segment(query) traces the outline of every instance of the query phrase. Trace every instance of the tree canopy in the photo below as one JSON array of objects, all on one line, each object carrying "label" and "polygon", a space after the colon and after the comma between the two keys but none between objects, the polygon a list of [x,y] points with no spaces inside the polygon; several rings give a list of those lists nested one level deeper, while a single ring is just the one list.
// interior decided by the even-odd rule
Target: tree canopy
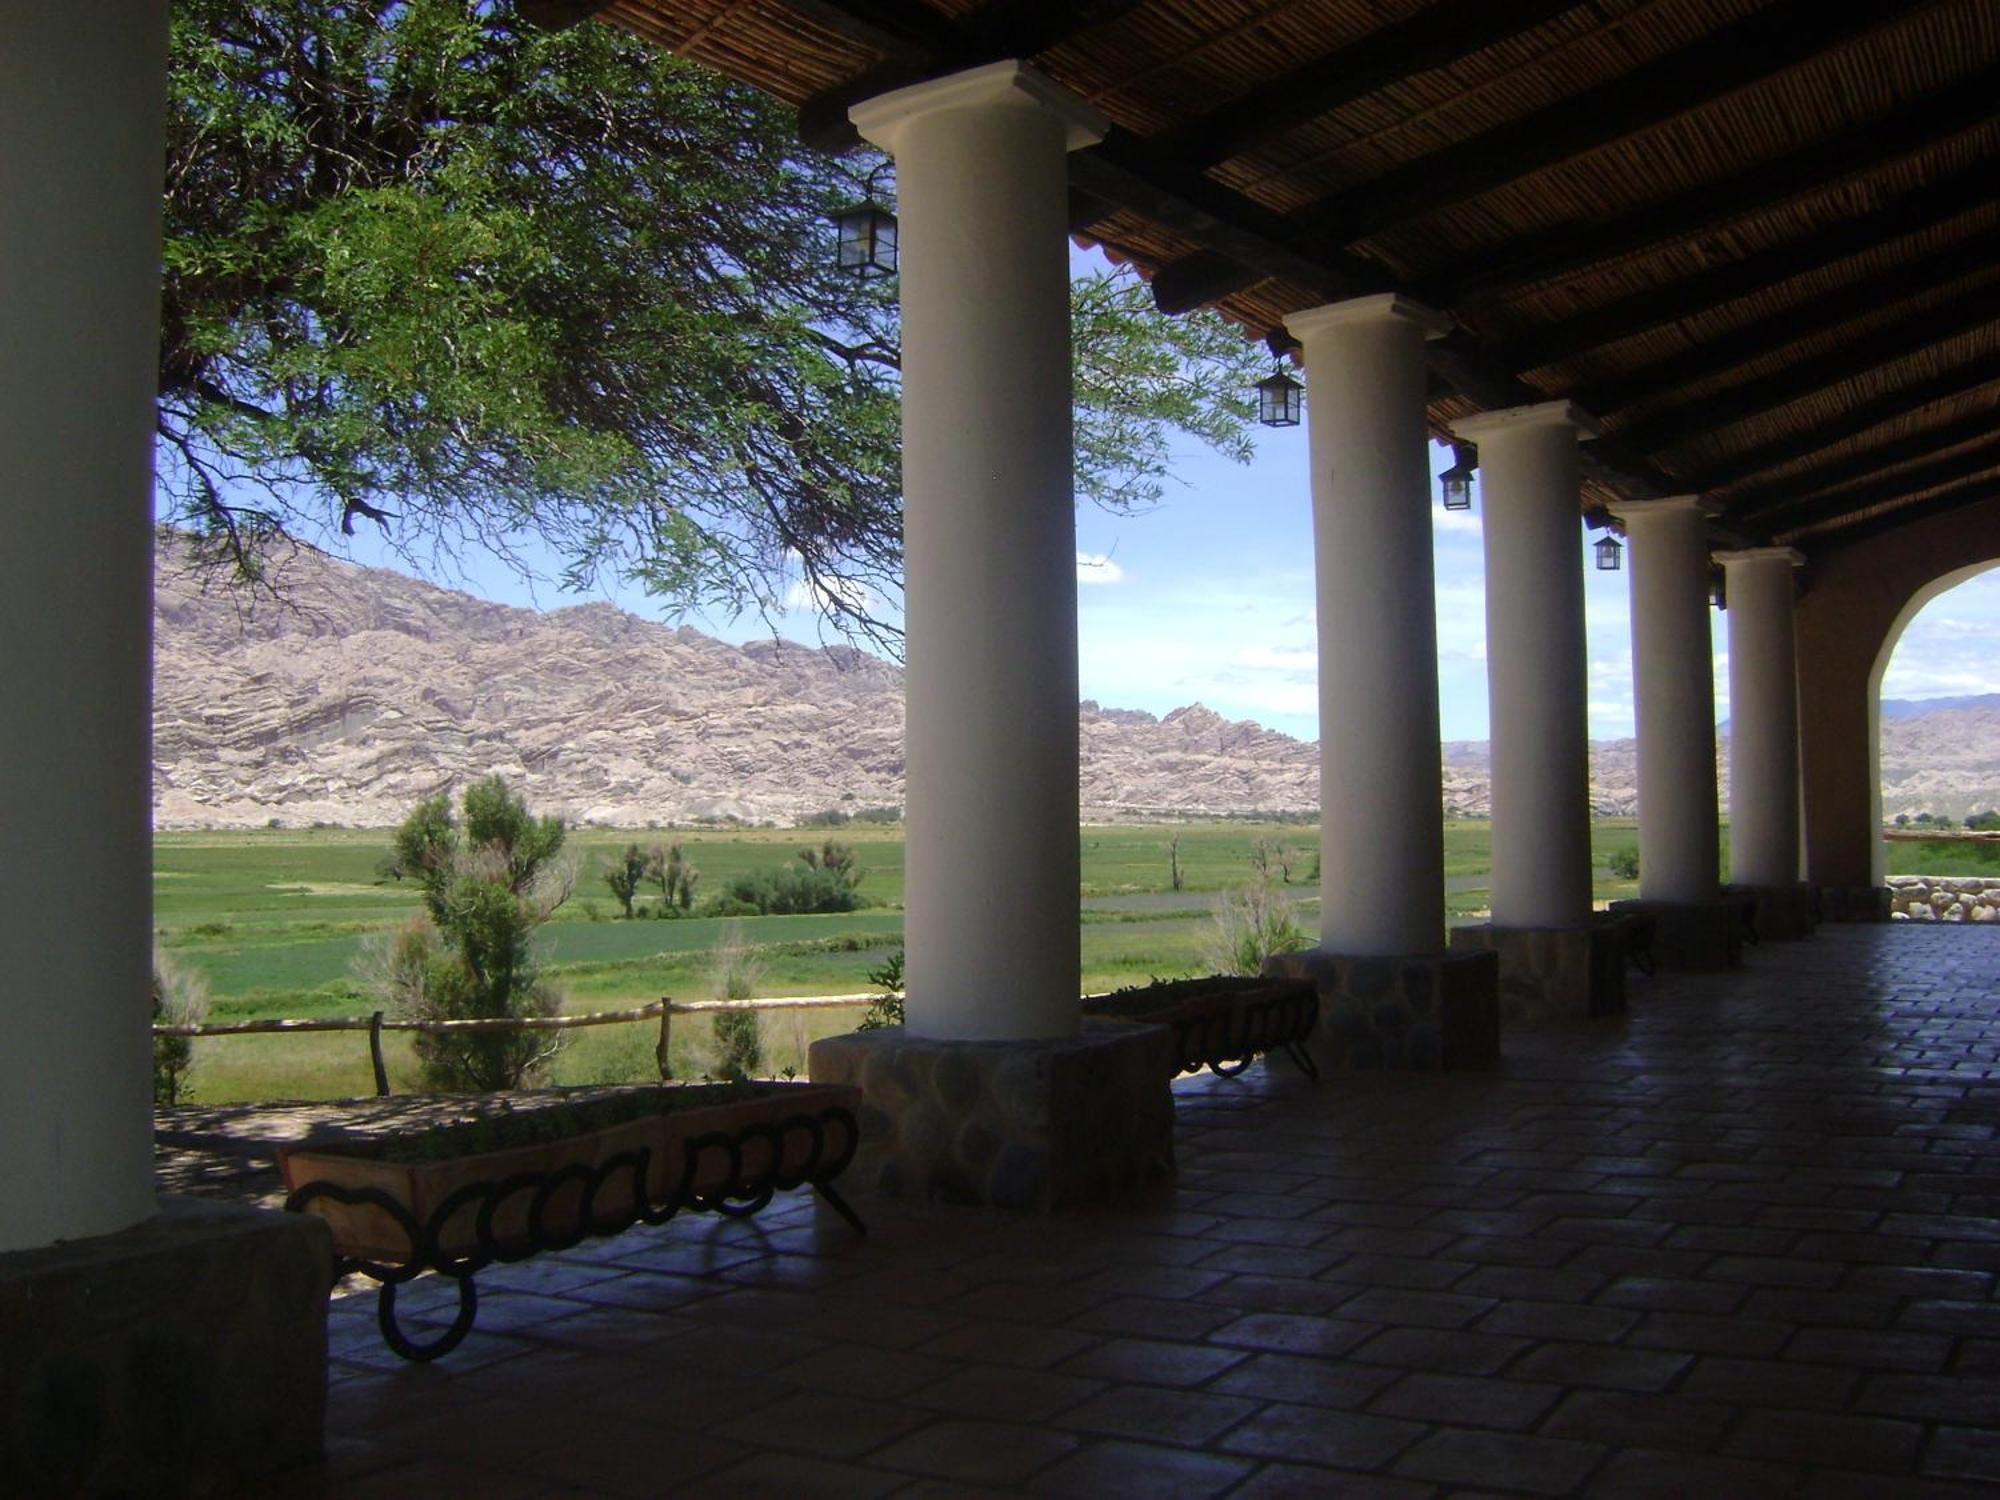
[{"label": "tree canopy", "polygon": [[[898,334],[893,283],[857,280],[831,266],[829,214],[859,196],[881,158],[812,153],[784,105],[599,23],[540,30],[494,0],[176,0],[173,15],[158,436],[163,517],[200,537],[206,554],[252,571],[265,540],[382,525],[396,550],[421,564],[479,545],[503,554],[531,537],[560,556],[569,586],[616,572],[682,608],[777,611],[799,583],[840,630],[883,634],[900,581]],[[1247,458],[1247,388],[1262,361],[1256,346],[1210,316],[1165,320],[1128,271],[1078,282],[1075,298],[1078,495],[1121,510],[1159,500],[1176,432]]]}]

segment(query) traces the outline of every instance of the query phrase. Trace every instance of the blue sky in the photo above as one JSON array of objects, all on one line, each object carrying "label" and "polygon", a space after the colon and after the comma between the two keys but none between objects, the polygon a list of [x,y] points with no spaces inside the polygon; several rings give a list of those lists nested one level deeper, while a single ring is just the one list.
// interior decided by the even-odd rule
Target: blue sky
[{"label": "blue sky", "polygon": [[[1183,449],[1164,503],[1142,516],[1115,516],[1083,505],[1077,523],[1081,693],[1107,705],[1162,713],[1197,700],[1230,718],[1248,718],[1308,740],[1317,737],[1311,534],[1304,428],[1258,430],[1258,452],[1250,466],[1237,466],[1199,448]],[[1487,738],[1481,505],[1476,482],[1474,511],[1452,515],[1432,502],[1442,729],[1445,739]],[[1887,697],[1912,698],[2000,692],[2000,569],[1969,581],[1932,602],[1905,633],[1884,684]],[[1585,579],[1592,737],[1615,739],[1632,733],[1628,572],[1600,573],[1587,556],[1592,537],[1578,522],[1578,565]],[[579,601],[547,583],[530,584],[496,561],[468,555],[459,574],[438,580],[500,601],[546,608]],[[739,643],[769,634],[761,620],[689,616],[687,623]],[[1727,716],[1726,626],[1713,614],[1718,718]],[[594,593],[650,618],[666,617],[661,605],[633,588]],[[783,635],[808,642],[819,639],[810,613],[796,611],[779,621]],[[386,562],[363,528],[350,553],[358,562]],[[1432,446],[1434,471],[1451,463],[1448,450]]]},{"label": "blue sky", "polygon": [[[1077,515],[1081,695],[1109,706],[1163,712],[1197,701],[1230,718],[1252,719],[1303,739],[1317,738],[1311,529],[1305,427],[1257,430],[1257,452],[1250,466],[1235,465],[1190,442],[1177,450],[1176,477],[1159,508],[1143,515],[1118,517],[1084,504]],[[1432,495],[1442,733],[1445,739],[1487,738],[1481,507],[1476,480],[1473,512],[1445,513]],[[1908,698],[2000,692],[2000,572],[1984,574],[1934,601],[1906,632],[1885,681],[1886,696]],[[1627,572],[1600,572],[1587,554],[1592,539],[1578,520],[1578,566],[1585,578],[1591,737],[1616,739],[1633,733]],[[467,555],[442,582],[503,602],[547,608],[579,601],[547,583],[530,584],[495,559]],[[770,634],[763,619],[688,615],[685,622],[736,643]],[[593,594],[653,619],[669,613],[640,590],[608,587]],[[1727,716],[1726,626],[1713,613],[1718,719]],[[364,525],[346,553],[359,561],[398,566]],[[784,636],[814,643],[821,637],[810,611],[798,610],[776,621]],[[1093,251],[1071,253],[1073,275],[1103,264]],[[1452,462],[1447,449],[1432,445],[1433,473]]]}]

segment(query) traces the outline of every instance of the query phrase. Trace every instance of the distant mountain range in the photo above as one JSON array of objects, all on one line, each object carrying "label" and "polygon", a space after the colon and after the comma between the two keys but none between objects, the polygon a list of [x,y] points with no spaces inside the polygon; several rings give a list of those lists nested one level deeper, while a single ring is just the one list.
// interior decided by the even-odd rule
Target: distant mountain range
[{"label": "distant mountain range", "polygon": [[[303,550],[278,572],[281,599],[253,598],[192,577],[168,547],[160,555],[156,599],[154,815],[161,828],[393,824],[423,795],[495,771],[520,785],[532,805],[590,823],[629,827],[705,820],[791,823],[825,810],[898,806],[902,798],[902,674],[897,666],[850,647],[762,641],[739,647],[596,603],[543,612],[514,608]],[[1079,708],[1082,813],[1089,819],[1311,812],[1317,802],[1317,746],[1194,704],[1160,716],[1085,702]],[[1885,706],[1885,810],[1954,814],[2000,803],[2000,697]],[[1453,811],[1478,817],[1491,808],[1485,742],[1444,744],[1444,801]],[[1592,800],[1601,813],[1631,813],[1636,801],[1632,740],[1594,744]]]}]

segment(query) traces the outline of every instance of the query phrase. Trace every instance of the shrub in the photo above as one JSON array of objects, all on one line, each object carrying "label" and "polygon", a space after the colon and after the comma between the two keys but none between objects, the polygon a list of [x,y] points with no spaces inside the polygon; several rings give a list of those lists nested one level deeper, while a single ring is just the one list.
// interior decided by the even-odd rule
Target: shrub
[{"label": "shrub", "polygon": [[[851,850],[829,840],[824,851],[802,851],[799,860],[734,878],[710,909],[712,915],[752,914],[781,915],[850,912],[865,904],[856,888],[865,873],[853,864]],[[836,864],[825,863],[830,854]]]},{"label": "shrub", "polygon": [[1281,888],[1267,881],[1258,881],[1239,891],[1218,898],[1213,909],[1212,930],[1204,947],[1205,959],[1217,973],[1259,975],[1267,958],[1308,946],[1308,938],[1298,922],[1295,904]]},{"label": "shrub", "polygon": [[1628,881],[1638,879],[1640,871],[1640,856],[1636,846],[1627,845],[1611,850],[1607,858],[1607,868],[1615,878]]},{"label": "shrub", "polygon": [[[762,1069],[762,1057],[757,1014],[753,1011],[714,1012],[713,1028],[717,1051],[715,1070],[718,1077],[734,1080],[752,1076]],[[717,1000],[744,1000],[754,998],[762,976],[762,967],[744,941],[741,924],[732,922],[719,936],[713,950],[712,993]]]},{"label": "shrub", "polygon": [[878,967],[869,971],[866,977],[870,984],[884,991],[882,995],[870,1001],[867,1013],[858,1026],[859,1031],[903,1026],[905,1021],[904,972],[905,948],[900,943]]},{"label": "shrub", "polygon": [[[200,1025],[209,1011],[209,993],[206,981],[198,972],[180,967],[165,951],[154,949],[151,990],[152,1025]],[[156,1106],[172,1107],[184,1101],[194,1066],[192,1038],[155,1037],[153,1041],[153,1101]]]},{"label": "shrub", "polygon": [[629,920],[634,916],[634,899],[648,874],[649,861],[636,844],[628,844],[622,853],[603,872],[604,881],[621,904],[624,917]]},{"label": "shrub", "polygon": [[[566,835],[560,818],[535,819],[498,776],[476,782],[464,794],[462,820],[454,818],[449,797],[442,794],[420,803],[394,833],[396,864],[422,887],[425,915],[364,951],[363,980],[397,1012],[412,1019],[443,1020],[554,1015],[561,997],[537,975],[530,948],[530,937],[569,896],[574,871],[558,859]],[[414,1043],[426,1087],[452,1091],[492,1091],[522,1087],[541,1073],[562,1045],[561,1032],[419,1033]]]}]

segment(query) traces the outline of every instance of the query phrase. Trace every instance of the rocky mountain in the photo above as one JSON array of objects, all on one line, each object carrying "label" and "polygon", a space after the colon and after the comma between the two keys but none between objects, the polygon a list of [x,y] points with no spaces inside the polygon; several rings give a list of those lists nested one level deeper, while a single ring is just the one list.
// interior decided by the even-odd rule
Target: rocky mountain
[{"label": "rocky mountain", "polygon": [[[519,784],[533,806],[613,827],[712,820],[793,822],[823,810],[899,806],[903,794],[901,669],[855,648],[765,641],[738,647],[596,603],[542,612],[510,607],[304,550],[281,566],[279,600],[203,584],[166,548],[160,557],[155,602],[155,817],[161,828],[392,824],[421,796],[494,771]],[[1310,811],[1317,803],[1317,746],[1195,704],[1160,716],[1085,702],[1080,706],[1081,804],[1087,818]],[[1884,722],[1885,810],[1952,812],[2000,803],[2000,704]],[[1444,745],[1445,804],[1475,817],[1491,810],[1484,742]],[[1593,799],[1601,813],[1630,813],[1636,801],[1632,741],[1593,746]]]}]

